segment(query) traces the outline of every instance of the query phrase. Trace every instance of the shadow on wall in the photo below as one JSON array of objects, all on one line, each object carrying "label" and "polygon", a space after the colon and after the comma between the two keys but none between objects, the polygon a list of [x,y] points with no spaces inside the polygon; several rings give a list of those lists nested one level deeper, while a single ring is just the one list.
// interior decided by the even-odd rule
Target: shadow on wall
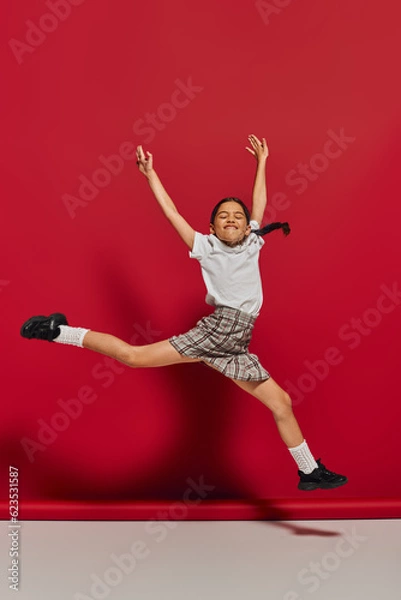
[{"label": "shadow on wall", "polygon": [[[21,466],[21,480],[26,488],[42,500],[88,500],[121,501],[145,499],[163,500],[180,498],[187,478],[203,476],[206,482],[214,486],[207,499],[242,499],[256,496],[241,480],[240,473],[227,468],[223,463],[226,455],[225,440],[230,434],[230,414],[231,400],[229,392],[237,387],[225,377],[204,364],[173,365],[157,371],[157,378],[162,393],[174,400],[174,410],[178,411],[183,424],[179,431],[179,435],[165,452],[161,453],[138,475],[134,470],[130,475],[130,458],[126,453],[126,445],[122,459],[126,462],[124,481],[117,481],[109,466],[105,471],[105,480],[97,484],[79,465],[73,444],[70,450],[74,460],[71,464],[66,456],[61,457],[52,451],[52,445],[42,453],[38,451],[32,464],[21,446],[21,438],[32,436],[32,432],[14,431],[14,435],[3,441],[7,447],[2,455]],[[116,261],[98,253],[90,266],[92,273],[97,279],[97,292],[102,299],[102,305],[116,315],[117,325],[124,329],[128,322],[146,323],[150,317],[146,307],[146,302],[130,282],[137,280],[133,272],[129,282]],[[192,309],[194,315],[184,315],[183,332],[187,325],[191,321],[189,328],[206,312],[204,303],[200,300],[199,309]],[[119,433],[115,432],[112,444],[118,444]],[[135,457],[135,438],[132,442],[132,456]],[[134,380],[136,374],[133,370],[129,375]]]}]

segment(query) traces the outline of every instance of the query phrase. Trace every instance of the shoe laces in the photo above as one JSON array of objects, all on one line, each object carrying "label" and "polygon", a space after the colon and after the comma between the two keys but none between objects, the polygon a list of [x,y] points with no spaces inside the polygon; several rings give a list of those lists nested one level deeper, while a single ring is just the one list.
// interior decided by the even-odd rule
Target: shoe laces
[{"label": "shoe laces", "polygon": [[321,473],[329,474],[331,475],[332,473],[328,470],[326,469],[325,465],[321,463],[321,459],[317,459],[318,468]]},{"label": "shoe laces", "polygon": [[320,462],[320,460],[319,458],[316,462],[318,463],[319,472],[320,476],[326,476],[331,478],[335,477],[333,478],[337,477],[336,473],[333,472],[329,470],[325,467],[325,465]]}]

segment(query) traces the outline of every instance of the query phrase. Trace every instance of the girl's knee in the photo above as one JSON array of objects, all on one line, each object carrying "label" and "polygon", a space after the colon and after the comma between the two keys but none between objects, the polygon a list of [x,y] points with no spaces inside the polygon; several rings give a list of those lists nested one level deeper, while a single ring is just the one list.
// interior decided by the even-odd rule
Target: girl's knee
[{"label": "girl's knee", "polygon": [[276,418],[285,418],[289,416],[292,412],[292,402],[291,398],[288,393],[283,390],[282,389],[276,401],[274,404],[274,408],[272,409]]},{"label": "girl's knee", "polygon": [[288,393],[284,391],[283,392],[283,402],[287,407],[291,408],[292,406],[292,400]]}]

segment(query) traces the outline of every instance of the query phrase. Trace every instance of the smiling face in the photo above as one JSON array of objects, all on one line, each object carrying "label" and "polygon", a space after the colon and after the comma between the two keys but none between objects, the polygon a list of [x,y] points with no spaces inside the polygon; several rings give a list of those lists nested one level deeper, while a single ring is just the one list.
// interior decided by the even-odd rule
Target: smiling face
[{"label": "smiling face", "polygon": [[234,201],[227,201],[220,206],[215,217],[214,222],[210,224],[210,233],[214,234],[223,242],[230,246],[235,246],[247,237],[251,230],[251,226],[247,224],[247,219],[244,211],[240,204]]}]

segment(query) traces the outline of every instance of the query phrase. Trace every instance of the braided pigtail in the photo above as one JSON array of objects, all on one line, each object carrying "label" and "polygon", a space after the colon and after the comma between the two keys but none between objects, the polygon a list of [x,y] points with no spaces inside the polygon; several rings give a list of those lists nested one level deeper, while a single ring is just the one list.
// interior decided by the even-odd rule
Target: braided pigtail
[{"label": "braided pigtail", "polygon": [[263,236],[269,233],[274,230],[282,228],[283,232],[283,233],[286,237],[290,232],[291,230],[289,226],[288,222],[275,222],[267,225],[260,229],[254,230],[251,231],[257,235]]}]

